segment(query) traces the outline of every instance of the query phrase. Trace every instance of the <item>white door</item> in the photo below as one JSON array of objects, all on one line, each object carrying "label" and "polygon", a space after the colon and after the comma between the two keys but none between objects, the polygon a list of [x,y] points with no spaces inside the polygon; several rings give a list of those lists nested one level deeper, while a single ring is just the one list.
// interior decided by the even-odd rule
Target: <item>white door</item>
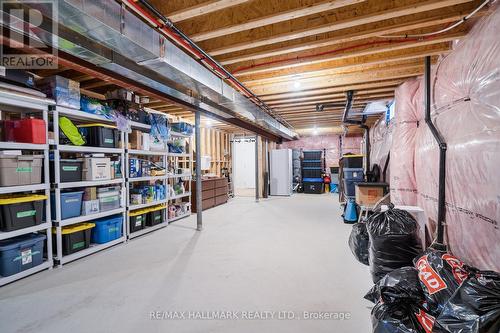
[{"label": "white door", "polygon": [[236,195],[254,195],[255,187],[255,138],[250,138],[247,137],[243,138],[235,138],[233,142],[233,172],[234,190]]}]

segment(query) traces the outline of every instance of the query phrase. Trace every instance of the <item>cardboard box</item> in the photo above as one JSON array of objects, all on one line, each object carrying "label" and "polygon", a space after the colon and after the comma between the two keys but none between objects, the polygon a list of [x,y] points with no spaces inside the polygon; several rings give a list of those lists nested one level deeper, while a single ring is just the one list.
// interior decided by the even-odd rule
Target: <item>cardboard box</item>
[{"label": "cardboard box", "polygon": [[83,176],[84,180],[90,181],[97,180],[111,180],[111,165],[110,158],[92,157],[84,157]]},{"label": "cardboard box", "polygon": [[129,135],[129,139],[130,149],[145,150],[149,150],[149,134],[137,130],[133,130]]},{"label": "cardboard box", "polygon": [[385,189],[389,186],[385,183],[363,183],[361,184],[359,183],[355,185],[355,200],[358,205],[370,207],[374,206],[385,194]]},{"label": "cardboard box", "polygon": [[88,187],[84,189],[83,201],[89,201],[96,200],[97,198],[97,188],[95,187]]}]

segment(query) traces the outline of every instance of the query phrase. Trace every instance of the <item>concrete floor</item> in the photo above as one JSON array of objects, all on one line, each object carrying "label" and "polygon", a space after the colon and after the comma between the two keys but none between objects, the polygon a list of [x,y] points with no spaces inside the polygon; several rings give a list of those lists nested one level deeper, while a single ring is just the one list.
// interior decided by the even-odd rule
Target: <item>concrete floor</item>
[{"label": "concrete floor", "polygon": [[[180,221],[164,229],[70,264],[62,268],[44,272],[0,288],[0,332],[48,332],[52,333],[105,332],[305,332],[364,333],[371,332],[369,303],[362,297],[371,286],[368,268],[355,261],[346,244],[351,227],[342,223],[337,197],[329,195],[302,195],[285,198],[275,197],[256,203],[250,198],[236,198],[226,205],[204,212],[205,229],[201,233],[194,231],[195,216]],[[202,311],[234,311],[233,320],[191,319],[150,319],[152,311],[171,312],[172,316],[200,316]],[[349,312],[350,320],[304,320],[304,312]],[[279,319],[285,314],[295,319]]]}]

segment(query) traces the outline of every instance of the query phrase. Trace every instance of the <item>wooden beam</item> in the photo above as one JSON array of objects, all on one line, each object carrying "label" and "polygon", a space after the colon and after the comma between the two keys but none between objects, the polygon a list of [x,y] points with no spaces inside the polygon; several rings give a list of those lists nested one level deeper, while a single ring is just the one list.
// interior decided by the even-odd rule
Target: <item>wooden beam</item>
[{"label": "wooden beam", "polygon": [[93,79],[91,80],[90,80],[80,84],[80,87],[84,89],[89,89],[101,87],[109,85],[113,85],[114,83],[100,79]]},{"label": "wooden beam", "polygon": [[374,12],[359,16],[356,16],[343,20],[331,22],[317,26],[308,27],[306,28],[278,34],[274,34],[267,37],[256,39],[250,35],[247,40],[235,44],[215,49],[207,49],[212,56],[224,54],[277,43],[290,41],[291,40],[349,28],[362,25],[408,15],[425,12],[473,1],[474,0],[427,0],[416,4],[415,3],[378,12]]},{"label": "wooden beam", "polygon": [[397,79],[395,80],[378,81],[367,83],[355,84],[351,85],[336,87],[329,87],[318,89],[304,90],[274,94],[264,95],[260,95],[261,99],[267,102],[289,98],[297,98],[305,96],[314,96],[339,92],[344,92],[351,90],[357,91],[365,89],[370,89],[382,87],[392,87],[401,84],[404,80]]},{"label": "wooden beam", "polygon": [[173,22],[177,22],[185,20],[194,18],[199,16],[204,15],[227,8],[241,4],[251,0],[212,0],[210,1],[203,2],[197,5],[180,10],[170,13],[163,13]]},{"label": "wooden beam", "polygon": [[[333,99],[320,99],[312,101],[297,102],[295,103],[275,106],[272,108],[276,111],[286,109],[291,107],[308,106],[316,106],[314,105],[319,104],[334,103],[347,101],[345,96],[341,96]],[[356,96],[354,99],[358,101],[363,100],[370,100],[388,97],[393,97],[395,93],[391,92],[384,92],[386,93],[372,94]]]},{"label": "wooden beam", "polygon": [[262,51],[228,56],[218,57],[219,62],[223,65],[228,65],[241,62],[266,58],[282,55],[289,55],[295,52],[313,50],[328,46],[342,44],[364,39],[373,38],[382,35],[391,35],[399,33],[406,33],[419,29],[431,27],[434,29],[439,26],[460,20],[460,19],[470,11],[467,7],[467,11],[448,14],[438,13],[430,17],[428,16],[421,18],[411,20],[407,20],[397,24],[393,24],[389,19],[376,25],[374,24],[367,25],[367,28],[359,31],[359,29],[346,33],[338,33],[333,37],[328,38],[319,36],[314,40],[310,37],[306,40],[292,41],[285,44],[287,45],[276,48],[268,47]]},{"label": "wooden beam", "polygon": [[[272,101],[265,103],[271,107],[279,107],[285,105],[291,104],[309,101],[332,99],[347,96],[342,91],[341,93],[331,94],[325,94],[313,96],[287,99]],[[396,87],[394,86],[392,87],[386,87],[378,89],[365,90],[357,91],[355,92],[356,96],[360,96],[368,94],[385,93],[390,92],[394,92]]]},{"label": "wooden beam", "polygon": [[[415,66],[407,68],[395,70],[391,68],[372,73],[366,73],[332,76],[319,79],[315,78],[309,79],[305,79],[301,81],[301,89],[307,90],[338,86],[337,87],[364,83],[383,80],[407,78],[417,76],[423,73],[423,66]],[[283,93],[292,90],[290,83],[286,82],[282,83],[256,86],[251,90],[258,95]]]},{"label": "wooden beam", "polygon": [[198,42],[232,34],[239,32],[273,24],[323,12],[332,10],[338,8],[360,3],[367,0],[330,0],[319,3],[295,8],[281,12],[276,12],[275,7],[272,7],[275,11],[271,14],[252,19],[239,23],[231,24],[226,26],[211,30],[195,33],[191,35],[191,39]]},{"label": "wooden beam", "polygon": [[[447,42],[459,39],[466,35],[465,31],[461,32],[439,36],[431,39],[406,42],[404,40],[400,42],[396,42],[388,40],[384,41],[369,41],[366,46],[358,47],[352,44],[353,50],[346,50],[350,45],[343,46],[342,48],[331,50],[319,50],[315,53],[303,54],[301,59],[296,57],[292,57],[280,59],[278,64],[271,59],[269,65],[264,65],[254,64],[255,67],[232,71],[234,75],[240,77],[269,72],[275,72],[281,70],[285,70],[277,74],[289,73],[297,67],[301,67],[296,71],[302,73],[305,66],[308,69],[304,71],[315,71],[331,67],[328,62],[336,60],[336,61],[371,55],[377,55],[368,59],[368,61],[356,61],[355,64],[376,64],[391,61],[412,59],[416,57],[421,57],[426,55],[407,56],[406,52],[414,52],[418,53],[423,46],[441,44],[440,46],[444,49],[449,46]],[[406,51],[397,53],[394,51]],[[247,81],[248,79],[241,79]]]}]

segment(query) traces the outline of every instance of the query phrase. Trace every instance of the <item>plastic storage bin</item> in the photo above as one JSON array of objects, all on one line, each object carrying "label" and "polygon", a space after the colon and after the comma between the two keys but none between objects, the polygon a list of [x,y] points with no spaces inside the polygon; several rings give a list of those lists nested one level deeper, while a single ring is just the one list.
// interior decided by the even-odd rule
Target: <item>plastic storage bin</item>
[{"label": "plastic storage bin", "polygon": [[44,155],[0,155],[0,186],[14,186],[21,185],[40,184],[42,180],[41,177],[41,173]]},{"label": "plastic storage bin", "polygon": [[87,146],[91,146],[107,148],[118,148],[119,139],[118,130],[114,126],[101,124],[87,124],[85,125],[79,125],[78,127],[80,132],[85,139]]},{"label": "plastic storage bin", "polygon": [[15,121],[15,128],[14,137],[16,142],[28,143],[41,144],[46,144],[46,122],[42,119],[22,119]]},{"label": "plastic storage bin", "polygon": [[44,195],[20,195],[16,196],[12,195],[6,197],[0,198],[0,231],[4,231],[4,232],[16,230],[41,224],[42,220],[44,205],[44,201],[48,197]]},{"label": "plastic storage bin", "polygon": [[322,156],[322,151],[318,150],[319,151],[303,151],[303,159],[306,160],[321,160]]},{"label": "plastic storage bin", "polygon": [[111,163],[110,158],[100,157],[88,157],[84,159],[83,168],[83,179],[88,181],[103,180],[111,180]]},{"label": "plastic storage bin", "polygon": [[80,83],[63,77],[58,75],[42,79],[37,85],[40,90],[47,95],[47,97],[54,99],[58,105],[64,106],[76,109],[80,109]]},{"label": "plastic storage bin", "polygon": [[0,276],[7,277],[29,269],[39,265],[43,263],[44,243],[46,236],[42,234],[28,234],[4,240],[0,240]]},{"label": "plastic storage bin", "polygon": [[[60,182],[77,182],[82,181],[83,160],[78,160],[60,159]],[[55,182],[54,169],[54,162],[50,160],[50,170],[51,182],[53,183]]]},{"label": "plastic storage bin", "polygon": [[363,168],[363,155],[344,155],[342,158],[342,164],[343,168]]},{"label": "plastic storage bin", "polygon": [[[75,192],[66,192],[60,194],[61,202],[60,204],[61,208],[61,219],[66,219],[79,216],[81,215],[82,200],[84,191],[77,191]],[[51,207],[52,219],[56,219],[55,204],[55,194],[51,192]]]},{"label": "plastic storage bin", "polygon": [[94,243],[101,244],[109,242],[117,239],[122,236],[123,216],[119,215],[120,216],[115,216],[103,218],[94,221],[95,227],[92,231],[91,242]]},{"label": "plastic storage bin", "polygon": [[343,172],[344,190],[346,196],[350,196],[351,197],[355,196],[355,184],[361,182],[363,182],[364,178],[364,173],[362,168],[343,168]]},{"label": "plastic storage bin", "polygon": [[148,212],[146,218],[146,225],[151,227],[162,223],[164,222],[163,220],[163,216],[162,211],[167,207],[160,207],[162,208],[157,208]]},{"label": "plastic storage bin", "polygon": [[106,188],[99,188],[97,191],[97,197],[99,201],[99,209],[101,212],[120,208],[120,187],[108,187]]},{"label": "plastic storage bin", "polygon": [[144,210],[136,210],[138,211],[133,211],[129,214],[129,218],[130,230],[131,233],[144,229],[144,228],[146,224],[147,212]]},{"label": "plastic storage bin", "polygon": [[[63,255],[67,255],[89,248],[91,239],[91,230],[95,227],[95,223],[81,223],[75,225],[64,227],[62,229],[62,249]],[[56,240],[53,236],[53,249],[56,250]],[[55,229],[52,230],[53,234],[56,233]]]},{"label": "plastic storage bin", "polygon": [[324,192],[324,186],[323,182],[303,182],[304,193],[313,194],[320,194]]}]

